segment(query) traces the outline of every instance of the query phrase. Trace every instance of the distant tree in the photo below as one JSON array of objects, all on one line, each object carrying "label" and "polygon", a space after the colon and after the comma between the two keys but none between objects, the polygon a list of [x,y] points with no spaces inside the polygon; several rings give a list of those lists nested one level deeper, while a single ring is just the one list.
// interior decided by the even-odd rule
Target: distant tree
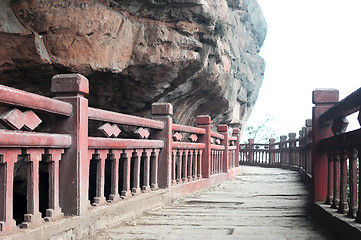
[{"label": "distant tree", "polygon": [[276,138],[277,136],[275,130],[271,127],[272,123],[274,120],[273,118],[267,115],[265,121],[261,124],[257,126],[253,126],[251,125],[245,128],[245,134],[247,134],[247,138],[253,138],[256,144],[257,143],[264,143],[268,142],[269,138]]}]

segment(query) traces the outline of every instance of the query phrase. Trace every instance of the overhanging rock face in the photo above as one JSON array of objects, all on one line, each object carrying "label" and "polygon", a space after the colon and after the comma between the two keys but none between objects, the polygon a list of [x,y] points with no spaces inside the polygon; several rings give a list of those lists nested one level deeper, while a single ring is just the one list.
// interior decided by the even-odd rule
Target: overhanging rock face
[{"label": "overhanging rock face", "polygon": [[54,74],[76,72],[82,73],[90,80],[91,90],[89,102],[91,106],[127,113],[149,116],[151,104],[155,102],[169,102],[173,104],[175,121],[182,124],[194,124],[196,115],[210,114],[214,124],[221,122],[242,128],[250,113],[256,100],[263,77],[265,64],[263,59],[258,55],[266,34],[266,24],[260,8],[255,0],[116,0],[52,1],[48,0],[18,1],[5,0],[0,2],[0,74],[1,84],[7,85],[47,95],[51,78]]}]

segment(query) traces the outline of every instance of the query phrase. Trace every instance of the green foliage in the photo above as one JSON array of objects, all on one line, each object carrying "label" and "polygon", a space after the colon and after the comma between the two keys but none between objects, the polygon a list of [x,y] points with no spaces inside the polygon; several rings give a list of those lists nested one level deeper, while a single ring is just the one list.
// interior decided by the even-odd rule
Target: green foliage
[{"label": "green foliage", "polygon": [[254,139],[255,143],[266,143],[271,138],[278,138],[278,136],[275,132],[271,125],[274,120],[272,117],[268,116],[266,116],[266,118],[264,122],[260,125],[256,126],[253,126],[251,125],[245,128],[245,134],[247,134],[247,139],[252,138]]},{"label": "green foliage", "polygon": [[224,21],[220,19],[218,19],[217,21],[216,19],[214,31],[216,35],[221,37],[221,38],[225,36],[226,32],[228,31],[228,27],[229,27],[227,23]]}]

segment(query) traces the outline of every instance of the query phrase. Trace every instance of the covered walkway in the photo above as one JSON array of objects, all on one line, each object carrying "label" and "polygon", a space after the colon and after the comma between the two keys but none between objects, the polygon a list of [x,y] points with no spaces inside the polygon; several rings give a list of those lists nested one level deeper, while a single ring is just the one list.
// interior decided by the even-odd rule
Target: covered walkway
[{"label": "covered walkway", "polygon": [[266,168],[247,166],[240,166],[240,171],[238,176],[232,180],[225,182],[210,190],[187,197],[172,205],[144,213],[141,217],[129,220],[115,227],[105,229],[90,237],[88,239],[197,239],[272,239],[278,240],[283,239],[325,239],[329,240],[333,238],[311,219],[308,215],[309,192],[300,180],[298,173],[293,171],[274,168]]}]

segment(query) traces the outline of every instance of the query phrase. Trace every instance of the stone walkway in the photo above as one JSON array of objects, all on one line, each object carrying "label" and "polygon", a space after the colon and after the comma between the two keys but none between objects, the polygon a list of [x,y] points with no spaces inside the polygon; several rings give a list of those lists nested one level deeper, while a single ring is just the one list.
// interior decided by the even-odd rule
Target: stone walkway
[{"label": "stone walkway", "polygon": [[131,239],[194,239],[198,240],[203,239],[209,240],[214,239],[260,239],[275,240],[288,239],[292,240],[296,239],[311,240],[334,239],[307,216],[307,207],[309,196],[297,173],[288,170],[241,166],[239,175],[234,179],[207,191],[190,196],[175,204],[148,212],[136,219],[129,220],[114,228],[105,229],[87,239],[120,239],[124,240]]}]

